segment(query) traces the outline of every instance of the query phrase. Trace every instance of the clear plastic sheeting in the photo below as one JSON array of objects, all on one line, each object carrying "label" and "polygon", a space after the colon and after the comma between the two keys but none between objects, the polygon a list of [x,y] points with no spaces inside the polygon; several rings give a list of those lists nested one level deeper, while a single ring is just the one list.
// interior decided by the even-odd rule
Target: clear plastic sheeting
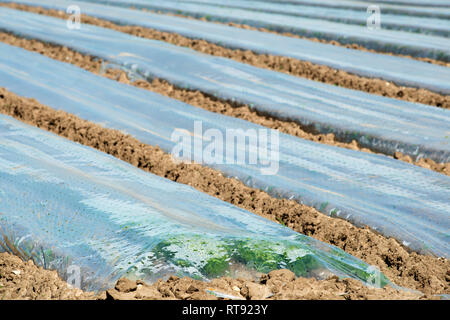
[{"label": "clear plastic sheeting", "polygon": [[[231,0],[224,1],[218,0],[184,0],[176,2],[192,3],[212,5],[228,8],[234,8],[293,16],[305,17],[317,19],[321,19],[343,23],[353,24],[365,26],[370,15],[367,11],[368,5],[361,10],[352,10],[311,6],[262,2],[255,0],[251,1]],[[406,15],[391,14],[382,12],[381,28],[386,29],[401,30],[426,34],[431,34],[448,37],[450,34],[450,25],[449,21],[437,18],[419,17],[414,17]]]},{"label": "clear plastic sheeting", "polygon": [[0,248],[17,254],[26,259],[31,258],[41,266],[57,270],[67,279],[78,266],[83,289],[92,290],[106,289],[122,276],[150,281],[172,274],[205,280],[224,275],[237,276],[246,272],[251,275],[282,268],[290,269],[299,276],[313,276],[320,279],[333,275],[359,279],[367,284],[383,286],[390,281],[372,267],[346,253],[342,250],[297,233],[287,228],[200,192],[189,186],[175,183],[145,172],[119,160],[90,148],[82,146],[39,129],[30,127],[0,114]]},{"label": "clear plastic sheeting", "polygon": [[432,6],[441,7],[439,6],[446,7],[450,7],[450,1],[448,0],[425,0],[427,1],[421,0],[374,0],[376,1],[370,0],[359,0],[359,1],[371,3],[377,3],[375,4],[384,3],[391,4],[404,5],[408,6],[410,5],[414,5],[428,7],[434,7]]},{"label": "clear plastic sheeting", "polygon": [[[449,257],[450,203],[450,177],[384,156],[365,153],[316,143],[279,133],[279,139],[271,139],[275,131],[238,119],[214,113],[141,89],[98,76],[73,66],[15,47],[0,44],[0,86],[19,95],[36,99],[41,103],[76,115],[83,119],[102,124],[107,127],[127,132],[144,143],[159,146],[167,152],[173,153],[175,147],[179,147],[180,141],[172,136],[176,132],[184,132],[192,138],[191,145],[194,155],[202,157],[209,143],[206,134],[207,130],[214,129],[225,139],[228,130],[253,130],[266,132],[267,152],[258,152],[256,162],[237,162],[238,152],[221,157],[221,161],[201,163],[222,171],[225,175],[238,178],[247,185],[265,190],[273,196],[289,198],[310,205],[327,214],[349,220],[357,225],[367,225],[387,236],[393,236],[411,248],[423,253],[433,253],[440,256]],[[248,159],[255,152],[250,139],[236,140],[235,150],[247,150]],[[224,142],[224,151],[231,147]],[[269,168],[276,169],[267,174]],[[188,66],[191,61],[183,61]]]},{"label": "clear plastic sheeting", "polygon": [[[134,7],[186,15],[199,18],[204,17],[211,21],[228,22],[238,23],[260,28],[260,27],[279,32],[288,32],[305,36],[337,41],[349,44],[357,43],[371,49],[415,56],[432,58],[445,61],[450,61],[450,39],[443,37],[426,35],[394,30],[372,30],[365,26],[343,24],[337,22],[271,13],[259,12],[235,8],[220,7],[211,5],[162,0],[96,0],[95,2],[127,7]],[[38,0],[36,4],[42,2]]]},{"label": "clear plastic sheeting", "polygon": [[[401,85],[424,88],[443,93],[450,93],[450,68],[427,63],[411,59],[344,48],[337,46],[277,35],[269,33],[242,29],[219,24],[149,13],[136,10],[70,1],[60,0],[44,1],[40,0],[39,4],[52,8],[63,10],[70,5],[77,5],[83,8],[83,13],[122,24],[131,25],[137,25],[167,32],[173,32],[191,38],[203,39],[223,46],[236,49],[249,50],[259,53],[291,57],[314,63],[328,66],[362,76],[379,78],[394,82]],[[28,4],[35,3],[35,1],[20,1]]]},{"label": "clear plastic sheeting", "polygon": [[[228,59],[202,54],[190,49],[176,46],[160,41],[139,38],[112,30],[84,24],[80,30],[71,30],[66,28],[64,20],[13,10],[0,8],[0,28],[24,36],[62,45],[96,56],[123,66],[148,79],[154,77],[164,79],[178,86],[202,91],[221,98],[247,104],[258,111],[278,118],[296,122],[312,127],[319,132],[332,133],[346,141],[357,140],[360,145],[385,154],[393,154],[400,151],[415,158],[426,157],[439,162],[450,162],[450,150],[449,135],[450,111],[443,109],[401,101],[321,83],[251,66]],[[11,65],[16,60],[6,56]]]},{"label": "clear plastic sheeting", "polygon": [[409,5],[407,6],[378,1],[368,0],[370,1],[338,0],[340,1],[332,0],[257,0],[260,2],[274,3],[280,5],[288,4],[299,5],[306,5],[319,7],[336,8],[340,8],[352,10],[366,10],[369,5],[379,5],[383,13],[400,14],[415,16],[429,17],[448,18],[450,17],[450,8],[440,7],[430,7],[426,5],[430,3],[429,1],[418,0],[419,6],[413,5],[415,6]]}]

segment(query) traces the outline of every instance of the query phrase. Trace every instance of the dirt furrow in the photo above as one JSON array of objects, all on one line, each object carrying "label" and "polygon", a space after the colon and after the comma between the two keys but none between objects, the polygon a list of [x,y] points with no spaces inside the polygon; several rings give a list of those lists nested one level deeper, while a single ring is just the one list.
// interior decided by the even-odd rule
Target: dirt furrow
[{"label": "dirt furrow", "polygon": [[310,207],[300,204],[294,200],[280,199],[272,197],[263,191],[245,186],[241,181],[223,176],[220,172],[197,164],[175,163],[170,154],[164,152],[158,147],[144,144],[134,138],[119,131],[105,128],[62,111],[58,111],[43,105],[33,99],[23,98],[0,88],[0,112],[12,116],[17,119],[112,155],[137,167],[170,180],[192,186],[196,189],[264,217],[283,224],[296,231],[337,246],[368,263],[376,266],[396,284],[421,291],[426,294],[449,293],[450,271],[450,262],[446,259],[410,252],[394,239],[385,237],[367,228],[359,228],[344,220],[327,216]]},{"label": "dirt furrow", "polygon": [[[293,121],[285,121],[261,114],[251,108],[247,105],[239,104],[235,102],[225,101],[199,91],[178,88],[162,80],[155,79],[151,82],[143,80],[130,81],[125,72],[119,69],[111,68],[103,72],[102,66],[103,60],[74,51],[65,47],[45,43],[37,40],[21,38],[11,34],[0,32],[0,41],[12,45],[42,54],[53,59],[72,64],[94,73],[128,84],[155,92],[182,101],[191,105],[211,111],[246,120],[288,134],[312,141],[316,142],[370,153],[374,153],[370,149],[359,146],[356,140],[349,142],[338,141],[334,134],[323,134],[312,132],[303,126]],[[414,162],[410,156],[397,152],[393,158],[420,166],[450,176],[450,163],[437,163],[431,159],[422,158]]]},{"label": "dirt furrow", "polygon": [[259,282],[225,277],[214,279],[209,283],[187,278],[178,278],[173,276],[165,281],[161,279],[152,285],[139,281],[134,281],[123,279],[118,280],[115,287],[96,295],[92,293],[70,288],[66,282],[60,279],[55,271],[45,270],[35,265],[31,261],[25,262],[16,256],[5,253],[0,253],[0,300],[9,300],[13,299],[22,300],[40,299],[63,300],[89,300],[93,299],[122,300],[172,300],[177,299],[188,300],[212,300],[221,299],[219,294],[225,294],[242,299],[281,299],[285,300],[300,299],[358,300],[363,299],[439,299],[436,297],[401,291],[388,287],[382,289],[368,288],[358,281],[351,279],[339,279],[335,277],[325,280],[318,280],[306,278],[295,278],[294,274],[287,270],[278,270],[262,276]]},{"label": "dirt furrow", "polygon": [[[379,79],[359,76],[340,70],[306,61],[302,61],[294,58],[255,53],[249,50],[230,49],[199,39],[192,39],[173,33],[162,32],[152,29],[136,26],[123,26],[104,20],[82,14],[81,21],[85,23],[108,28],[140,37],[145,38],[164,41],[179,46],[187,47],[206,54],[223,57],[258,67],[276,71],[316,81],[397,99],[450,109],[450,96],[436,93],[426,89],[399,86],[392,82]],[[0,4],[3,6],[64,19],[68,18],[67,14],[62,11],[16,4]]]},{"label": "dirt furrow", "polygon": [[92,299],[96,296],[92,293],[83,291],[69,286],[67,282],[63,281],[58,275],[56,271],[45,270],[41,267],[37,267],[32,261],[25,262],[18,257],[7,253],[0,253],[0,300],[22,299],[20,300],[29,299],[80,300]]}]

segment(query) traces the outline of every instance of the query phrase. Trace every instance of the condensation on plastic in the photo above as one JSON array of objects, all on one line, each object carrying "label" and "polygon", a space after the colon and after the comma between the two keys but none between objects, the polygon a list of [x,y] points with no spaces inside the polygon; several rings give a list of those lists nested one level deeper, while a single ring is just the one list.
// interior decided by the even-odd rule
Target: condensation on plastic
[{"label": "condensation on plastic", "polygon": [[39,3],[46,6],[63,10],[70,5],[75,4],[83,8],[84,13],[121,24],[138,25],[159,30],[178,33],[187,37],[202,39],[227,47],[253,51],[261,53],[292,57],[318,64],[325,65],[359,75],[384,79],[401,85],[424,88],[443,93],[450,93],[450,68],[427,63],[405,58],[344,48],[337,46],[276,35],[268,33],[231,27],[219,24],[155,14],[133,10],[69,1],[55,0],[45,2],[41,0]]},{"label": "condensation on plastic", "polygon": [[370,0],[370,3],[361,1],[345,0],[341,0],[337,1],[333,0],[257,0],[263,2],[275,3],[281,5],[285,4],[302,5],[331,8],[337,8],[353,10],[366,10],[370,4],[374,4],[379,5],[383,13],[401,14],[406,15],[423,17],[450,18],[450,8],[440,7],[431,7],[423,6],[424,2],[420,0],[422,6],[407,6],[384,3],[377,2]]},{"label": "condensation on plastic", "polygon": [[[97,290],[110,288],[118,278],[124,276],[152,281],[171,274],[194,277],[205,280],[211,278],[211,271],[222,271],[214,276],[224,275],[224,270],[214,270],[214,261],[236,264],[251,274],[262,268],[257,260],[247,253],[245,263],[233,260],[232,250],[250,250],[256,256],[262,253],[269,257],[286,256],[277,267],[289,269],[322,279],[334,274],[359,279],[368,284],[376,284],[376,269],[337,248],[301,234],[187,186],[145,172],[115,158],[36,128],[31,127],[0,114],[0,247],[26,258],[31,258],[38,264],[50,269],[55,269],[66,278],[70,266],[79,266],[84,289]],[[386,284],[388,280],[381,274],[379,286]],[[267,272],[274,269],[274,265],[262,269]],[[275,261],[261,261],[269,265]],[[222,246],[230,246],[229,252]]]},{"label": "condensation on plastic", "polygon": [[[260,27],[280,32],[288,32],[306,36],[338,41],[342,43],[351,44],[355,43],[363,45],[368,48],[377,50],[411,55],[412,56],[432,58],[450,62],[450,39],[443,37],[392,30],[372,30],[364,26],[351,25],[323,20],[267,13],[241,9],[225,8],[203,4],[199,4],[159,0],[146,1],[142,0],[98,0],[97,3],[104,3],[119,6],[142,8],[175,13],[197,17],[207,17],[209,21],[231,22],[240,23],[256,27]],[[29,2],[41,3],[41,0]]]},{"label": "condensation on plastic", "polygon": [[[387,236],[393,236],[411,248],[423,253],[433,253],[440,256],[449,257],[450,203],[450,177],[381,155],[370,154],[316,143],[279,133],[279,143],[270,137],[268,155],[258,154],[257,164],[239,164],[233,158],[221,164],[203,163],[218,170],[226,175],[240,179],[246,185],[264,190],[276,197],[290,198],[314,207],[327,214],[349,220],[357,225],[367,225]],[[173,133],[184,129],[192,138],[194,145],[193,150],[203,150],[207,142],[200,139],[207,129],[218,129],[225,138],[228,130],[261,130],[267,128],[242,120],[210,112],[154,93],[98,76],[70,65],[15,47],[0,44],[0,86],[20,95],[33,98],[44,104],[76,115],[84,119],[99,123],[107,127],[125,131],[145,143],[159,146],[168,153],[179,143],[171,139]],[[251,150],[248,138],[245,142],[237,140],[237,150]],[[267,169],[271,165],[279,167],[275,175],[267,175],[260,169]],[[195,121],[201,121],[202,129],[200,133],[194,130]],[[169,65],[158,62],[149,57],[157,65]],[[278,150],[279,161],[275,158]],[[183,60],[189,66],[190,61]]]},{"label": "condensation on plastic", "polygon": [[244,64],[228,59],[202,54],[190,49],[175,46],[164,42],[139,38],[112,30],[84,24],[80,30],[71,30],[65,27],[65,20],[7,9],[0,8],[0,28],[23,36],[64,45],[124,66],[148,79],[153,77],[162,78],[178,86],[199,90],[225,99],[247,104],[259,111],[281,119],[295,121],[307,126],[313,126],[317,131],[325,133],[331,132],[348,141],[355,139],[363,146],[387,154],[393,154],[398,150],[415,158],[427,157],[440,162],[450,162],[450,150],[449,135],[450,111],[443,109],[401,101],[325,84]]},{"label": "condensation on plastic", "polygon": [[[227,0],[226,2],[219,0],[183,0],[176,2],[205,4],[218,6],[228,8],[234,8],[280,14],[291,16],[297,16],[318,19],[323,19],[336,22],[360,25],[365,26],[370,15],[367,11],[368,5],[362,10],[357,11],[344,9],[329,8],[314,6],[298,5],[274,3],[255,1]],[[450,23],[446,20],[434,18],[414,17],[403,15],[384,13],[380,7],[380,13],[382,12],[381,28],[386,29],[401,30],[448,37],[450,34]]]}]

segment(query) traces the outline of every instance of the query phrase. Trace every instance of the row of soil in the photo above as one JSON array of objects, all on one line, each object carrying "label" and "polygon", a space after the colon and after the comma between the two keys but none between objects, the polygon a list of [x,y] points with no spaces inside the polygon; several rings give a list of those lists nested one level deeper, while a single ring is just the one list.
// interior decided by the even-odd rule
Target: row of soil
[{"label": "row of soil", "polygon": [[287,270],[277,270],[262,276],[259,282],[240,279],[233,279],[225,277],[214,279],[209,283],[187,278],[178,278],[173,276],[165,281],[161,279],[153,284],[147,284],[141,281],[133,281],[126,279],[119,279],[114,288],[96,294],[72,288],[64,281],[60,279],[55,271],[45,270],[41,267],[34,265],[32,261],[25,262],[16,256],[6,253],[0,253],[0,300],[9,300],[13,299],[22,300],[26,299],[69,300],[89,300],[93,299],[106,300],[212,300],[223,299],[221,293],[234,298],[254,300],[269,299],[273,300],[277,299],[290,300],[297,299],[324,300],[399,299],[438,299],[435,297],[397,290],[388,287],[380,289],[365,287],[361,282],[351,279],[339,279],[335,277],[325,280],[318,280],[306,278],[295,278],[294,274]]},{"label": "row of soil", "polygon": [[[155,79],[151,82],[143,80],[130,81],[125,72],[119,69],[109,68],[105,71],[102,67],[103,61],[88,55],[85,55],[67,48],[30,39],[21,38],[11,34],[0,32],[0,41],[5,43],[23,48],[30,51],[37,52],[53,59],[72,64],[94,73],[102,75],[120,82],[133,85],[137,87],[152,91],[206,110],[242,119],[304,139],[316,142],[370,153],[374,153],[370,149],[359,146],[356,140],[349,142],[338,141],[334,134],[323,134],[312,132],[303,126],[295,122],[280,120],[266,115],[260,114],[249,106],[229,101],[221,100],[216,97],[194,90],[179,88],[163,80]],[[431,159],[425,157],[415,161],[409,156],[397,151],[393,158],[420,166],[450,176],[450,163],[437,163]]]},{"label": "row of soil", "polygon": [[358,50],[375,53],[388,55],[393,56],[398,56],[443,66],[450,67],[450,62],[447,62],[430,58],[420,57],[415,57],[408,55],[374,50],[376,49],[369,49],[359,44],[353,43],[355,44],[342,43],[336,40],[328,40],[315,37],[311,37],[303,36],[295,34],[288,32],[280,32],[272,30],[265,28],[261,28],[250,26],[245,24],[241,24],[232,22],[224,22],[208,20],[208,18],[204,17],[199,18],[178,14],[168,12],[164,12],[156,10],[152,10],[142,9],[142,11],[146,11],[161,14],[176,16],[188,19],[198,20],[206,22],[209,22],[226,25],[243,29],[263,32],[275,34],[299,39],[303,39],[316,42],[338,46],[350,49]]},{"label": "row of soil", "polygon": [[[81,22],[107,28],[144,38],[164,41],[179,46],[187,47],[206,54],[228,58],[243,63],[312,80],[369,93],[412,102],[450,109],[450,96],[436,93],[426,89],[400,86],[385,80],[360,76],[326,66],[311,63],[293,58],[266,54],[259,54],[248,50],[230,49],[199,39],[192,39],[173,33],[162,32],[157,30],[136,26],[123,26],[104,20],[85,15],[81,15]],[[63,19],[70,17],[64,11],[34,7],[14,3],[0,5]]]},{"label": "row of soil", "polygon": [[0,88],[0,112],[11,116],[21,121],[49,131],[76,142],[92,147],[116,157],[146,171],[179,183],[190,185],[198,190],[276,222],[281,223],[296,231],[336,246],[378,268],[395,283],[404,287],[415,289],[427,294],[450,293],[449,285],[450,279],[450,262],[446,259],[410,252],[395,239],[382,236],[367,227],[359,228],[344,220],[327,216],[310,207],[300,204],[293,200],[275,198],[263,191],[249,187],[237,179],[226,177],[220,172],[198,164],[189,164],[174,162],[170,154],[166,153],[157,146],[146,145],[136,139],[117,130],[109,129],[79,118],[74,115],[42,105],[37,100],[20,97],[2,88]]},{"label": "row of soil", "polygon": [[56,271],[46,270],[41,267],[37,267],[32,261],[25,262],[17,256],[7,253],[0,253],[0,300],[23,299],[37,299],[46,300],[50,299],[59,300],[84,300],[93,298],[94,294],[70,287],[67,282],[63,281],[58,275]]}]

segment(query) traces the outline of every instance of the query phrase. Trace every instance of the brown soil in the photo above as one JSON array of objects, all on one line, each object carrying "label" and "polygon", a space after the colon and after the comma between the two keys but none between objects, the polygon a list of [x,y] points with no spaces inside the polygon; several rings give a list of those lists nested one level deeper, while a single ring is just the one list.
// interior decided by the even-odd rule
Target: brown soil
[{"label": "brown soil", "polygon": [[19,300],[40,299],[71,300],[92,299],[95,297],[93,293],[87,292],[74,288],[70,288],[67,282],[60,279],[56,271],[45,270],[41,267],[37,267],[32,261],[25,262],[18,257],[7,253],[0,253],[0,300],[10,300],[21,299]]},{"label": "brown soil", "polygon": [[[139,80],[132,82],[128,79],[126,73],[118,69],[108,69],[105,73],[101,73],[102,60],[96,59],[91,56],[82,54],[67,48],[41,42],[36,40],[21,38],[11,34],[0,32],[0,41],[12,45],[42,54],[53,59],[73,64],[86,70],[121,82],[152,91],[206,110],[246,120],[288,134],[312,141],[325,144],[371,153],[373,153],[370,149],[359,146],[356,140],[349,142],[339,142],[333,134],[323,134],[310,132],[307,128],[295,122],[279,120],[269,116],[263,115],[252,109],[247,105],[238,104],[234,102],[225,101],[199,91],[178,88],[162,80],[155,79],[151,82],[143,80]],[[394,158],[432,170],[450,176],[450,163],[437,163],[431,159],[423,158],[414,162],[410,156],[397,152],[394,156]]]},{"label": "brown soil", "polygon": [[[164,41],[179,46],[187,47],[203,53],[227,58],[251,65],[313,80],[348,88],[397,99],[445,108],[450,108],[450,96],[440,94],[421,88],[399,86],[394,83],[379,79],[359,76],[340,70],[293,58],[263,54],[258,54],[248,50],[235,50],[216,45],[203,40],[187,38],[177,34],[158,31],[153,29],[135,26],[121,26],[108,21],[88,16],[82,15],[81,22],[112,29],[140,37]],[[64,19],[68,17],[65,12],[11,3],[0,5],[9,7]]]},{"label": "brown soil", "polygon": [[179,183],[188,184],[201,191],[254,213],[285,225],[296,231],[336,246],[378,268],[396,284],[421,291],[426,294],[450,293],[450,262],[446,259],[410,252],[392,238],[387,238],[367,228],[359,228],[346,221],[324,215],[313,208],[300,204],[293,200],[275,198],[260,190],[245,186],[241,181],[223,176],[220,172],[197,164],[174,163],[170,154],[164,152],[158,147],[143,144],[136,139],[119,131],[105,128],[62,111],[57,111],[41,104],[35,100],[20,97],[0,87],[0,112],[14,117],[24,122],[49,131],[112,155],[144,170]]},{"label": "brown soil", "polygon": [[141,281],[132,281],[125,279],[120,279],[114,288],[106,291],[102,298],[115,300],[122,299],[152,300],[157,299],[206,300],[222,300],[221,294],[229,295],[231,299],[242,300],[261,300],[265,299],[274,300],[350,300],[373,299],[387,299],[391,300],[398,299],[406,300],[413,299],[438,299],[437,297],[425,296],[415,293],[399,291],[389,287],[378,289],[365,287],[361,282],[351,279],[345,279],[341,280],[336,277],[325,280],[318,280],[307,278],[296,278],[290,270],[277,270],[262,276],[259,282],[225,277],[214,279],[209,283],[187,278],[170,277],[167,281],[160,280],[154,284],[148,285]]},{"label": "brown soil", "polygon": [[172,300],[176,299],[191,300],[211,300],[222,299],[220,294],[226,294],[242,300],[251,299],[277,299],[290,300],[294,299],[327,300],[396,299],[439,299],[436,297],[396,290],[390,287],[380,289],[368,288],[358,281],[351,279],[339,279],[335,277],[325,280],[320,280],[301,278],[295,279],[295,275],[288,270],[278,270],[262,276],[259,282],[240,279],[233,279],[226,277],[215,279],[209,283],[187,278],[178,278],[174,276],[165,281],[160,280],[150,285],[140,281],[133,281],[126,279],[119,279],[114,287],[97,295],[74,288],[70,288],[67,283],[59,278],[56,271],[49,271],[37,266],[31,261],[25,262],[16,256],[6,253],[0,253],[0,300],[32,300],[36,299],[49,300],[90,300],[94,299],[109,300]]}]

